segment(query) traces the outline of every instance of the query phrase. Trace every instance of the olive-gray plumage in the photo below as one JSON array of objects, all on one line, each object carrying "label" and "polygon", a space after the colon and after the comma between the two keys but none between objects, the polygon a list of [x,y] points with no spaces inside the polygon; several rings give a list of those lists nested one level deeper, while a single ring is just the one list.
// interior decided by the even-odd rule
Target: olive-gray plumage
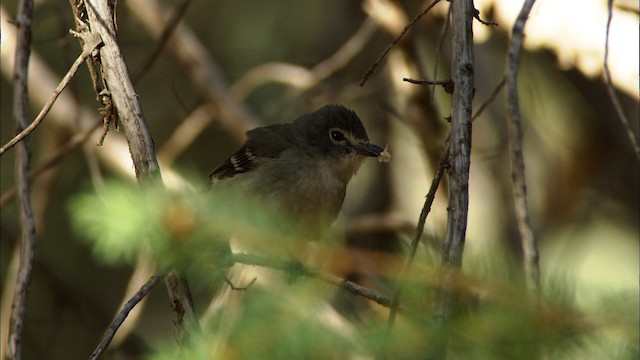
[{"label": "olive-gray plumage", "polygon": [[340,105],[327,105],[314,112],[301,116],[289,124],[279,124],[257,128],[247,132],[247,141],[241,148],[210,174],[214,192],[234,190],[238,193],[256,197],[267,209],[287,218],[295,224],[311,231],[320,231],[330,225],[342,207],[347,185],[367,157],[378,157],[384,150],[379,146],[370,144],[365,128],[354,111]]}]

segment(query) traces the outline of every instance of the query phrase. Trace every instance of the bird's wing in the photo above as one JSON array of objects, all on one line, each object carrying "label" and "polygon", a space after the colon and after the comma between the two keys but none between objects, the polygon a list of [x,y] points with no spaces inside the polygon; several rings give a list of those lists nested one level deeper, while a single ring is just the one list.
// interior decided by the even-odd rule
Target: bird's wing
[{"label": "bird's wing", "polygon": [[288,146],[292,139],[293,134],[289,130],[289,125],[281,124],[257,128],[247,132],[248,140],[243,146],[223,163],[208,175],[213,180],[218,180],[253,170],[261,165],[265,159],[274,158],[278,157]]}]

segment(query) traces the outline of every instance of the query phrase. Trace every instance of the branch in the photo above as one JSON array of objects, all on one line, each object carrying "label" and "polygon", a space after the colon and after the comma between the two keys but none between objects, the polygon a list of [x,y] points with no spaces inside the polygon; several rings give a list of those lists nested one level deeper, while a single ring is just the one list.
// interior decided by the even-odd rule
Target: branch
[{"label": "branch", "polygon": [[[345,279],[320,271],[320,270],[296,264],[296,275],[306,276],[319,279],[324,282],[343,289],[355,295],[360,296],[375,302],[385,307],[389,307],[391,303],[391,299],[378,294],[372,290]],[[232,262],[250,265],[261,266],[286,271],[292,269],[292,264],[288,262],[251,254],[243,253],[235,253],[230,256]]]},{"label": "branch", "polygon": [[486,101],[482,103],[473,115],[471,119],[472,123],[477,117],[479,117],[486,108],[489,105],[493,102],[500,92],[504,87],[506,83],[506,81],[504,77],[503,77],[490,96]]},{"label": "branch", "polygon": [[424,80],[419,80],[408,78],[403,78],[403,81],[419,85],[441,85],[445,91],[445,92],[450,93],[449,94],[453,92],[454,87],[454,83],[451,79],[441,80],[430,80],[422,79]]},{"label": "branch", "polygon": [[626,130],[629,140],[635,151],[637,158],[640,159],[640,147],[634,131],[631,127],[628,119],[624,112],[616,93],[612,81],[608,63],[609,47],[609,41],[610,29],[613,13],[613,0],[607,0],[608,8],[608,15],[606,29],[604,63],[603,65],[604,69],[604,75],[606,87],[609,96],[620,121],[624,129]]},{"label": "branch", "polygon": [[427,217],[431,209],[432,204],[435,199],[435,195],[447,165],[449,154],[449,142],[447,141],[438,166],[435,173],[429,190],[426,196],[424,204],[420,214],[418,224],[411,242],[409,253],[404,263],[398,279],[398,284],[393,294],[388,321],[389,328],[393,325],[397,314],[401,295],[403,288],[403,282],[414,259],[421,238],[423,233]]},{"label": "branch", "polygon": [[432,2],[420,13],[416,16],[406,25],[402,31],[385,49],[382,53],[371,66],[367,69],[359,83],[360,86],[363,86],[364,84],[377,68],[382,61],[393,47],[401,40],[408,31],[416,22],[430,11],[440,0],[432,0]]},{"label": "branch", "polygon": [[132,76],[133,82],[137,84],[139,81],[155,62],[171,37],[187,10],[191,0],[181,0],[176,7],[167,20],[163,30],[155,44],[152,50],[143,61]]},{"label": "branch", "polygon": [[[438,37],[438,41],[436,47],[436,53],[434,65],[433,76],[436,77],[438,76],[438,72],[441,56],[442,58],[442,49],[444,42],[445,37],[450,28],[451,12],[451,7],[449,6],[445,20],[442,26],[442,28]],[[436,85],[434,85],[431,90],[431,102],[434,103],[435,95]]]},{"label": "branch", "polygon": [[118,43],[113,17],[113,9],[107,0],[89,0],[85,2],[91,31],[97,34],[102,38],[104,45],[100,50],[100,55],[103,78],[106,84],[106,89],[117,111],[119,120],[123,128],[129,145],[134,166],[138,180],[144,182],[160,178],[160,173],[155,154],[153,142],[145,121],[139,101],[129,77],[128,70]]},{"label": "branch", "polygon": [[[175,29],[172,36],[167,40],[166,49],[182,68],[202,98],[213,105],[217,113],[221,125],[238,141],[244,141],[246,131],[257,126],[259,122],[255,117],[251,115],[246,106],[229,92],[229,87],[219,67],[204,47],[190,30],[184,24],[179,24]],[[153,0],[129,0],[124,3],[137,17],[145,28],[153,37],[158,38],[167,26],[167,12],[160,2]]]},{"label": "branch", "polygon": [[[31,181],[57,164],[68,154],[70,153],[86,142],[97,128],[102,124],[96,123],[95,127],[89,128],[82,133],[77,134],[73,137],[65,144],[53,155],[44,161],[35,168],[31,169],[28,174],[28,180]],[[12,187],[3,193],[0,199],[0,208],[6,206],[15,196],[17,191],[16,187]]]},{"label": "branch", "polygon": [[167,272],[164,270],[150,277],[148,281],[127,301],[107,330],[102,340],[89,358],[92,360],[96,360],[101,356],[111,342],[117,331],[127,317],[130,312],[159,282],[165,278]]},{"label": "branch", "polygon": [[95,36],[85,40],[83,51],[74,62],[67,73],[56,88],[47,102],[34,121],[30,125],[25,128],[11,140],[6,144],[0,148],[0,156],[32,132],[41,122],[48,113],[51,108],[60,94],[68,84],[84,61],[90,56],[94,49],[95,49],[100,45],[101,41],[99,37]]},{"label": "branch", "polygon": [[525,274],[528,288],[536,294],[539,290],[539,256],[537,242],[530,219],[527,201],[525,171],[522,142],[523,137],[518,92],[518,68],[524,37],[524,28],[530,12],[536,0],[525,0],[525,1],[512,29],[512,34],[507,56],[507,63],[505,73],[507,89],[507,109],[511,155],[512,179],[512,190],[514,198],[517,223],[523,250]]},{"label": "branch", "polygon": [[448,171],[449,189],[449,201],[446,233],[442,258],[443,265],[440,282],[440,289],[437,295],[434,313],[434,317],[436,321],[436,331],[443,335],[433,345],[430,356],[435,359],[445,359],[449,340],[448,325],[454,311],[455,297],[452,288],[456,273],[461,267],[467,226],[469,193],[469,176],[471,148],[471,122],[472,104],[474,92],[474,62],[472,25],[475,11],[473,0],[456,0],[451,3],[453,53],[451,74],[454,85],[452,100],[451,127]]},{"label": "branch", "polygon": [[[140,184],[144,185],[161,180],[160,171],[156,157],[153,140],[145,121],[139,101],[130,78],[126,64],[117,41],[112,4],[107,0],[86,0],[85,4],[91,31],[100,35],[105,45],[100,50],[100,62],[108,96],[112,101],[125,134],[127,140],[137,179]],[[187,282],[175,271],[171,271],[165,278],[166,283],[174,316],[174,323],[179,344],[183,345],[191,329],[198,331],[199,327]]]},{"label": "branch", "polygon": [[[32,276],[33,266],[35,258],[35,224],[30,201],[30,184],[28,180],[28,175],[30,159],[30,148],[29,143],[26,139],[17,146],[15,165],[15,174],[18,191],[18,207],[21,229],[19,266],[12,303],[8,338],[7,355],[8,359],[13,360],[21,359],[21,347],[28,292]],[[17,133],[21,132],[27,125],[29,103],[28,98],[28,68],[31,49],[31,27],[33,15],[34,5],[32,0],[22,0],[18,1],[17,20],[18,29],[13,74],[13,115]]]}]

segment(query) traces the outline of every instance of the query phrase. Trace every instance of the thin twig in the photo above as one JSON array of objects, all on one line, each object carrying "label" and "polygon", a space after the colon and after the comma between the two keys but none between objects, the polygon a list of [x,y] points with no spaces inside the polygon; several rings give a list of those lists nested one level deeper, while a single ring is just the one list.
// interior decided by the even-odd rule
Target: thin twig
[{"label": "thin twig", "polygon": [[0,148],[0,156],[32,132],[41,122],[45,117],[53,105],[60,94],[68,84],[84,61],[91,55],[91,52],[101,43],[98,41],[93,43],[89,46],[84,48],[83,51],[74,62],[69,70],[51,95],[49,99],[33,122],[30,124],[6,144]]},{"label": "thin twig", "polygon": [[359,81],[359,86],[363,86],[368,79],[371,74],[376,70],[379,65],[389,52],[404,36],[408,31],[416,22],[430,11],[440,0],[433,0],[421,13],[416,16],[407,24],[399,35],[388,45],[380,56],[376,60],[367,70],[364,74],[360,82]]},{"label": "thin twig", "polygon": [[[28,291],[30,285],[35,257],[35,223],[30,202],[30,184],[28,180],[28,175],[30,160],[30,150],[29,141],[25,140],[17,146],[15,161],[15,175],[18,192],[18,206],[21,228],[19,264],[11,310],[7,352],[8,360],[21,360],[21,350]],[[31,27],[33,16],[34,4],[32,0],[20,0],[18,4],[17,17],[18,30],[13,73],[13,115],[17,134],[27,126],[29,102],[28,91],[28,68],[31,49]]]},{"label": "thin twig", "polygon": [[472,123],[477,117],[479,117],[486,108],[493,102],[500,92],[504,87],[506,83],[506,81],[504,77],[503,77],[499,84],[496,87],[488,99],[480,105],[478,109],[473,115],[471,119]]},{"label": "thin twig", "polygon": [[[246,131],[257,126],[261,122],[252,115],[246,105],[230,94],[227,82],[220,68],[211,55],[188,27],[182,24],[175,28],[172,35],[168,39],[166,45],[166,52],[175,58],[185,73],[194,87],[202,98],[213,105],[218,115],[218,121],[231,135],[235,140],[244,141]],[[144,27],[154,38],[158,38],[167,27],[166,10],[161,2],[154,0],[129,0],[124,3],[129,7]]]},{"label": "thin twig", "polygon": [[139,81],[155,62],[166,45],[168,40],[172,36],[174,32],[187,10],[191,0],[181,0],[177,5],[167,20],[163,30],[155,44],[152,50],[143,61],[141,65],[136,70],[132,76],[132,81],[136,85]]},{"label": "thin twig", "polygon": [[608,63],[609,47],[609,40],[610,30],[613,14],[613,0],[607,0],[608,8],[608,15],[606,29],[604,61],[603,68],[604,66],[604,75],[606,87],[609,96],[620,121],[623,127],[626,131],[631,144],[635,151],[636,155],[640,160],[640,147],[638,140],[634,131],[631,127],[628,119],[616,94],[612,81]]},{"label": "thin twig", "polygon": [[448,94],[452,93],[454,88],[454,84],[452,80],[451,79],[441,80],[427,80],[425,79],[419,80],[408,78],[403,78],[403,81],[408,82],[413,84],[424,85],[439,85],[443,86],[443,88]]},{"label": "thin twig", "polygon": [[107,330],[103,338],[90,357],[91,360],[98,359],[104,352],[112,340],[118,329],[126,319],[130,311],[162,280],[166,277],[168,271],[164,270],[150,277],[148,281],[128,300],[111,324]]},{"label": "thin twig", "polygon": [[[438,71],[441,57],[442,53],[442,48],[444,43],[444,39],[449,29],[450,22],[451,16],[451,6],[449,6],[445,22],[444,22],[438,38],[438,42],[436,48],[435,62],[434,65],[433,76],[436,77],[438,76]],[[433,85],[431,92],[431,102],[433,103],[435,99],[435,93],[436,85]]]},{"label": "thin twig", "polygon": [[[385,307],[389,307],[391,303],[391,299],[378,294],[372,290],[340,277],[320,271],[320,270],[296,264],[297,275],[312,277],[350,292],[355,295],[360,296],[375,302]],[[257,255],[244,253],[234,253],[231,257],[232,262],[250,265],[261,266],[286,271],[292,269],[292,263]]]},{"label": "thin twig", "polygon": [[496,26],[500,25],[496,22],[490,21],[485,21],[480,18],[480,11],[476,9],[474,9],[474,18],[480,22],[482,24],[486,26]]},{"label": "thin twig", "polygon": [[[97,128],[102,124],[97,122],[94,127],[88,129],[84,132],[73,137],[65,144],[53,155],[36,167],[37,168],[30,169],[28,176],[29,181],[31,181],[58,163],[68,154],[86,142]],[[16,195],[16,187],[13,187],[4,192],[0,198],[0,208],[1,208],[8,204]]]},{"label": "thin twig", "polygon": [[409,253],[401,269],[396,288],[392,296],[392,300],[388,320],[389,329],[393,326],[398,310],[401,295],[403,288],[403,282],[412,263],[415,257],[419,243],[423,233],[427,217],[430,212],[438,187],[443,176],[448,163],[449,151],[449,142],[447,141],[438,166],[435,173],[429,190],[426,196],[424,204],[420,214],[418,223],[413,237],[410,244]]},{"label": "thin twig", "polygon": [[537,242],[530,219],[527,201],[525,170],[522,141],[523,137],[518,92],[518,74],[519,62],[524,40],[524,28],[530,12],[536,0],[525,0],[520,12],[513,26],[511,40],[508,50],[505,74],[507,89],[507,109],[510,145],[511,151],[512,185],[517,223],[524,256],[524,265],[527,287],[536,294],[539,290],[539,255]]}]

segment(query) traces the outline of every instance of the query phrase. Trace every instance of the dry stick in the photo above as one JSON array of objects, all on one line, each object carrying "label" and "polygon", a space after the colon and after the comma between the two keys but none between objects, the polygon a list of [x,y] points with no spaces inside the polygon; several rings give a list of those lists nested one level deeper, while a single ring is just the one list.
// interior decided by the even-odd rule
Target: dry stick
[{"label": "dry stick", "polygon": [[410,267],[415,257],[419,243],[423,233],[427,217],[431,209],[435,196],[437,190],[447,165],[449,153],[449,142],[447,141],[438,166],[435,173],[429,190],[426,196],[424,204],[420,214],[418,224],[410,245],[409,253],[403,265],[399,276],[397,285],[392,297],[388,322],[389,329],[393,326],[398,310],[401,295],[403,288],[403,280],[407,274]]},{"label": "dry stick", "polygon": [[171,36],[186,12],[187,9],[190,4],[191,0],[181,0],[176,7],[167,20],[164,29],[155,44],[152,50],[145,59],[132,76],[132,80],[134,84],[137,84],[141,78],[142,78],[155,62],[166,45]]},{"label": "dry stick", "polygon": [[[316,278],[326,283],[336,286],[352,293],[355,295],[360,296],[375,302],[385,307],[389,307],[391,303],[391,299],[378,294],[370,289],[359,285],[353,282],[331,274],[325,273],[319,270],[296,264],[296,269],[301,275]],[[231,257],[232,262],[250,265],[266,267],[286,271],[291,269],[292,265],[291,263],[262,256],[244,253],[234,253]]]},{"label": "dry stick", "polygon": [[[113,21],[113,8],[108,0],[85,0],[86,9],[91,31],[100,35],[105,45],[100,50],[100,55],[103,78],[106,83],[113,102],[118,112],[118,116],[126,137],[138,182],[143,186],[161,181],[160,171],[155,153],[153,140],[146,124],[142,110],[129,75],[127,67],[117,41],[115,25]],[[182,345],[191,331],[199,331],[199,326],[188,285],[175,271],[170,271],[164,279],[167,287],[174,316],[174,323],[179,344]]]},{"label": "dry stick", "polygon": [[[177,26],[172,35],[167,41],[166,52],[175,58],[195,88],[203,98],[214,106],[218,115],[218,121],[237,141],[244,141],[246,130],[256,127],[260,123],[239,100],[229,93],[229,88],[220,68],[202,44],[188,28],[182,24]],[[125,3],[139,19],[144,26],[154,38],[159,36],[166,27],[166,12],[162,4],[156,0],[130,0]]]},{"label": "dry stick", "polygon": [[514,198],[517,223],[522,245],[524,258],[524,266],[527,286],[529,290],[535,293],[539,292],[539,256],[537,242],[530,219],[527,201],[525,171],[522,142],[523,137],[519,105],[518,88],[518,69],[524,36],[524,28],[530,12],[536,0],[525,0],[520,12],[513,26],[511,39],[508,50],[505,74],[507,89],[507,109],[512,171],[512,190]]},{"label": "dry stick", "polygon": [[413,84],[424,85],[428,84],[431,85],[444,85],[451,84],[452,80],[451,79],[443,80],[430,80],[424,79],[418,80],[410,78],[403,78],[402,80]]},{"label": "dry stick", "polygon": [[492,103],[503,88],[505,86],[506,82],[505,78],[503,77],[499,84],[496,87],[490,96],[486,101],[482,103],[478,109],[473,115],[471,119],[472,122],[483,113],[484,110]]},{"label": "dry stick", "polygon": [[[35,168],[30,170],[28,174],[28,179],[30,181],[51,168],[63,159],[68,154],[86,142],[97,128],[102,124],[97,122],[95,126],[88,129],[84,132],[75,136],[65,144],[54,154]],[[16,194],[16,187],[13,187],[4,192],[0,198],[0,209],[6,205],[13,199]]]},{"label": "dry stick", "polygon": [[637,157],[640,159],[640,146],[636,137],[635,133],[631,127],[628,119],[616,94],[612,81],[608,63],[609,47],[609,41],[610,29],[613,13],[613,0],[608,0],[608,16],[606,30],[604,60],[604,75],[607,91],[613,105],[620,121],[626,131],[631,144],[634,148]]},{"label": "dry stick", "polygon": [[[35,258],[35,223],[30,202],[30,185],[28,179],[30,156],[29,141],[22,141],[17,148],[15,162],[15,174],[18,191],[18,206],[21,229],[19,265],[13,297],[11,311],[7,350],[7,357],[11,360],[19,360],[21,356],[21,347],[28,291],[32,276],[33,266]],[[28,119],[28,68],[31,49],[31,27],[33,15],[34,5],[32,0],[20,0],[18,4],[17,17],[18,30],[13,73],[13,114],[17,133],[26,127]]]},{"label": "dry stick", "polygon": [[[446,21],[444,22],[438,38],[438,42],[436,48],[436,53],[434,67],[433,76],[436,77],[438,76],[438,72],[441,56],[442,51],[442,47],[444,43],[444,39],[449,29],[450,22],[451,16],[451,8],[450,6],[447,12]],[[435,99],[435,95],[436,85],[434,84],[431,90],[431,102],[433,103]]]},{"label": "dry stick", "polygon": [[449,203],[448,208],[447,226],[442,257],[442,265],[439,288],[434,308],[435,332],[440,334],[433,344],[427,357],[435,359],[446,359],[449,336],[448,324],[452,317],[456,301],[452,288],[455,284],[456,275],[461,267],[467,227],[469,196],[469,177],[471,145],[471,115],[474,90],[474,62],[472,25],[474,8],[473,0],[456,0],[451,2],[452,26],[452,59],[451,76],[454,83],[454,89],[452,97],[451,127],[448,164]]},{"label": "dry stick", "polygon": [[0,156],[17,143],[23,139],[35,129],[41,122],[54,104],[59,95],[63,91],[75,74],[84,61],[90,56],[92,52],[100,43],[99,38],[93,37],[93,42],[89,44],[85,44],[83,51],[74,62],[66,74],[51,95],[49,99],[33,122],[25,128],[11,140],[0,149]]},{"label": "dry stick", "polygon": [[165,278],[167,271],[160,271],[160,272],[150,277],[148,281],[128,300],[111,324],[107,330],[102,340],[91,355],[89,359],[94,360],[99,358],[104,352],[108,346],[110,344],[118,329],[123,323],[132,309],[162,280]]},{"label": "dry stick", "polygon": [[367,70],[364,74],[363,77],[359,83],[359,86],[363,86],[369,77],[376,69],[389,52],[402,38],[408,31],[418,20],[429,12],[440,0],[433,0],[421,13],[416,16],[407,24],[399,35],[392,41],[378,58]]}]

